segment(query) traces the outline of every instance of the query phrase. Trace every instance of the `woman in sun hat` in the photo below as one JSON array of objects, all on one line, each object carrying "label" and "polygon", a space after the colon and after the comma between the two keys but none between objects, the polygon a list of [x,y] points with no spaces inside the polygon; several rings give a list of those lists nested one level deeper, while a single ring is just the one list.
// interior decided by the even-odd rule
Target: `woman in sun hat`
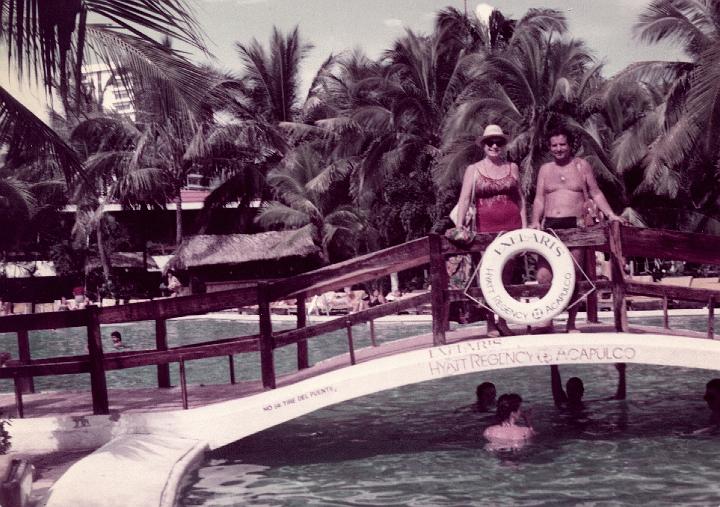
[{"label": "woman in sun hat", "polygon": [[[490,124],[486,126],[482,135],[475,142],[483,148],[484,157],[479,161],[468,166],[465,172],[458,204],[458,217],[465,217],[469,206],[475,206],[475,231],[481,233],[496,233],[525,227],[526,222],[524,200],[519,188],[519,166],[505,159],[505,147],[509,139],[499,125]],[[511,333],[502,318],[496,327],[493,315],[488,315],[488,336]],[[513,263],[509,262],[506,266],[503,278],[507,283],[512,273]],[[470,202],[474,197],[474,202]]]}]

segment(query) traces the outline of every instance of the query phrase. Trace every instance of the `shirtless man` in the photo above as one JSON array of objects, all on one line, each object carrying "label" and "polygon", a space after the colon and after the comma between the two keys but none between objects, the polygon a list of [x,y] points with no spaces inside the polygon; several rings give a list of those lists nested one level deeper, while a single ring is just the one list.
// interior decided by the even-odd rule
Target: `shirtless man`
[{"label": "shirtless man", "polygon": [[[621,217],[614,213],[597,183],[591,167],[584,159],[574,156],[571,149],[572,140],[569,133],[562,129],[552,130],[549,136],[549,148],[555,160],[542,165],[539,171],[530,228],[565,229],[578,227],[578,220],[582,215],[586,188],[587,195],[593,199],[600,209],[610,220],[623,221]],[[553,277],[546,261],[541,257],[537,273],[538,283],[549,283]],[[568,310],[567,332],[578,332],[575,323],[578,308],[576,304]],[[575,248],[570,250],[578,265],[582,265],[583,248]],[[551,327],[553,322],[549,322],[543,327]]]}]

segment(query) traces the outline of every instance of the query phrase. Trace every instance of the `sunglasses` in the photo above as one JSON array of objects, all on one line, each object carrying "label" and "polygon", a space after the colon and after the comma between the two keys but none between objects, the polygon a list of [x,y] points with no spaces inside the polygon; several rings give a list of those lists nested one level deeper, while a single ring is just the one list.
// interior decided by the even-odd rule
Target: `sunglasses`
[{"label": "sunglasses", "polygon": [[504,147],[506,144],[506,140],[502,138],[491,138],[486,140],[485,139],[484,144],[489,147],[490,147],[494,145],[500,147]]}]

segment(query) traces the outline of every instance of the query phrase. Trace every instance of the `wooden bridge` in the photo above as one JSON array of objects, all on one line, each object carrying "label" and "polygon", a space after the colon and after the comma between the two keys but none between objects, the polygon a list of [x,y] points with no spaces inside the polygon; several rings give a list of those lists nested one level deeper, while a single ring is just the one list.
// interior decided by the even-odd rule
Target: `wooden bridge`
[{"label": "wooden bridge", "polygon": [[[0,378],[14,379],[17,417],[45,415],[26,412],[23,398],[34,391],[33,377],[72,374],[89,374],[91,383],[92,413],[98,415],[122,408],[129,397],[127,393],[115,400],[106,383],[106,371],[156,365],[158,391],[170,389],[170,363],[179,363],[180,397],[176,407],[210,403],[213,399],[193,400],[193,389],[186,384],[185,363],[197,359],[224,356],[228,358],[228,384],[235,384],[234,355],[259,351],[262,382],[251,382],[234,390],[232,396],[242,397],[274,389],[279,385],[307,381],[309,376],[327,373],[328,368],[310,368],[308,349],[315,337],[337,330],[346,329],[348,354],[332,363],[337,368],[369,360],[376,356],[439,347],[476,337],[468,330],[449,333],[448,311],[450,303],[467,297],[459,290],[449,289],[445,261],[450,256],[469,252],[479,257],[495,235],[478,235],[470,247],[460,248],[437,234],[286,279],[253,287],[102,308],[92,306],[84,310],[0,317],[0,331],[17,333],[19,359],[0,369]],[[627,227],[615,223],[586,229],[558,231],[559,238],[569,247],[587,247],[587,272],[592,280],[595,274],[595,250],[609,254],[612,280],[593,280],[598,290],[588,297],[586,330],[622,333],[653,331],[628,326],[627,298],[636,295],[658,297],[664,304],[664,329],[654,330],[661,335],[681,335],[714,339],[714,307],[720,296],[720,290],[688,287],[678,287],[633,281],[624,271],[626,257],[634,256],[678,260],[707,264],[720,264],[720,237]],[[306,320],[305,303],[314,295],[377,279],[392,273],[419,267],[429,269],[432,290],[424,293],[311,325]],[[175,347],[168,346],[166,323],[168,319],[242,307],[258,305],[259,334],[227,338]],[[403,346],[389,346],[376,354],[366,351],[358,358],[353,337],[353,326],[369,322],[372,345],[375,349],[374,319],[430,303],[432,310],[432,335]],[[83,327],[87,329],[87,354],[37,359],[30,355],[30,331]],[[103,351],[100,326],[138,321],[155,321],[155,350],[111,352]],[[670,330],[667,308],[670,301],[686,301],[703,304],[707,309],[707,332],[702,334]],[[296,329],[274,332],[270,308],[272,301],[296,299],[297,311]],[[297,373],[279,378],[275,372],[274,351],[287,346],[297,347]],[[615,323],[609,327],[597,325],[597,292],[610,293]],[[537,285],[508,286],[508,291],[517,298],[539,296],[548,288]],[[152,397],[147,399],[147,411],[157,408]],[[575,338],[586,346],[591,337]],[[472,289],[473,295],[480,297],[480,289]],[[607,359],[619,361],[630,358],[615,357]],[[59,410],[74,411],[65,404]],[[589,289],[589,281],[580,284]]]}]

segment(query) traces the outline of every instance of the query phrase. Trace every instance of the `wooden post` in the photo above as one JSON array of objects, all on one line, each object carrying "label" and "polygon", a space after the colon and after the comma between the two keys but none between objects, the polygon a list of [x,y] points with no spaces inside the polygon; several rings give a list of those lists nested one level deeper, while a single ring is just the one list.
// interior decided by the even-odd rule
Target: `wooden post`
[{"label": "wooden post", "polygon": [[22,378],[14,377],[15,398],[18,418],[24,418],[24,408],[22,396]]},{"label": "wooden post", "polygon": [[257,286],[258,308],[260,337],[259,341],[262,381],[264,387],[274,389],[276,385],[274,362],[273,352],[274,348],[274,340],[272,331],[272,327],[269,296],[266,282],[260,282]]},{"label": "wooden post", "polygon": [[708,302],[708,339],[714,339],[714,300],[713,296],[710,296]]},{"label": "wooden post", "polygon": [[99,309],[96,305],[91,305],[86,308],[87,324],[88,349],[90,361],[90,372],[93,408],[94,415],[109,414],[109,406],[106,377],[104,366],[104,355],[102,347],[102,343],[101,330],[99,322]]},{"label": "wooden post", "polygon": [[447,343],[445,333],[447,328],[448,313],[447,308],[446,293],[448,286],[448,280],[445,260],[442,254],[442,236],[435,234],[428,235],[429,244],[430,266],[432,317],[433,345],[435,346]]},{"label": "wooden post", "polygon": [[[17,331],[18,349],[20,364],[29,365],[31,361],[31,356],[29,340],[29,332],[25,329],[21,329]],[[32,376],[27,377],[20,377],[18,380],[21,389],[23,393],[35,393],[34,380]]]},{"label": "wooden post", "polygon": [[352,334],[352,325],[350,320],[347,320],[346,323],[348,342],[350,359],[352,365],[356,365],[356,360],[354,350],[354,346]]},{"label": "wooden post", "polygon": [[231,354],[228,355],[229,365],[229,370],[230,382],[232,385],[236,384],[235,370],[234,363],[234,356]]},{"label": "wooden post", "polygon": [[624,267],[625,262],[622,251],[621,238],[621,224],[616,221],[612,221],[608,230],[608,240],[610,249],[613,290],[613,307],[616,331],[623,332],[628,332],[628,325],[625,295],[626,293]]},{"label": "wooden post", "polygon": [[[595,249],[589,247],[584,249],[585,253],[584,257],[585,261],[585,265],[584,269],[590,281],[594,283],[597,279],[596,268],[596,253]],[[586,301],[586,310],[587,322],[592,323],[599,323],[598,314],[598,291],[594,291],[588,295]]]},{"label": "wooden post", "polygon": [[184,359],[180,358],[179,363],[179,372],[181,387],[181,392],[183,409],[188,410],[188,401],[187,388],[186,377],[185,364]]},{"label": "wooden post", "polygon": [[[156,349],[160,351],[168,351],[166,320],[164,319],[155,319],[155,329]],[[159,388],[171,388],[170,373],[169,363],[157,364],[157,379]]]},{"label": "wooden post", "polygon": [[669,325],[668,304],[668,298],[664,294],[663,299],[663,325],[665,329],[669,329]]},{"label": "wooden post", "polygon": [[[297,343],[297,359],[298,369],[305,369],[309,367],[309,363],[308,344],[307,340],[302,340]],[[306,327],[307,323],[307,318],[306,301],[305,297],[301,295],[296,298],[297,317],[297,326],[296,324],[297,329]]]},{"label": "wooden post", "polygon": [[369,323],[370,331],[370,335],[372,347],[377,347],[376,337],[375,332],[374,320],[370,320]]}]

